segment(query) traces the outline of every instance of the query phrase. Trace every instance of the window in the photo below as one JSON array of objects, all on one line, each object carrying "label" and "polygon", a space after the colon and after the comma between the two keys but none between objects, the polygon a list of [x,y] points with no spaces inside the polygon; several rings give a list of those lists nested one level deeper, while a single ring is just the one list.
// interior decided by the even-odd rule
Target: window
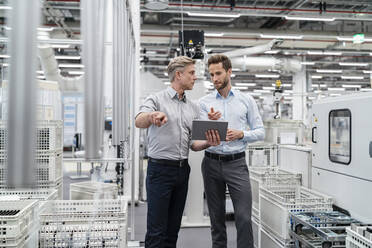
[{"label": "window", "polygon": [[335,110],[330,111],[329,116],[329,158],[332,162],[344,164],[348,165],[351,161],[351,114],[350,110],[346,109],[341,109]]}]

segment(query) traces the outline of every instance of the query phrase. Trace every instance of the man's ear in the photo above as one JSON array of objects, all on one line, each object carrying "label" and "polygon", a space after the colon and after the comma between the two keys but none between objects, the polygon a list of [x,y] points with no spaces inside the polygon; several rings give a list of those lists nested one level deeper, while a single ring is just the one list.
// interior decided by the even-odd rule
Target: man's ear
[{"label": "man's ear", "polygon": [[232,73],[232,68],[231,68],[229,69],[228,69],[227,73],[228,73],[230,77]]}]

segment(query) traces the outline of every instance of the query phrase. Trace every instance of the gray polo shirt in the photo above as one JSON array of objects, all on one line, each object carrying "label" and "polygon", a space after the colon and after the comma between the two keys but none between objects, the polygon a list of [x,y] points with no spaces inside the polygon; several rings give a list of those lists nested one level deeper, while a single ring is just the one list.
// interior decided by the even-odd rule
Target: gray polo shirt
[{"label": "gray polo shirt", "polygon": [[159,159],[179,160],[188,158],[189,150],[191,143],[192,120],[198,119],[199,109],[197,104],[188,99],[185,94],[181,101],[178,97],[178,93],[173,88],[169,87],[164,90],[149,96],[140,107],[138,114],[144,112],[150,112],[157,111],[164,112],[168,118],[168,122],[160,127],[152,125],[148,128],[148,156],[152,158]]}]

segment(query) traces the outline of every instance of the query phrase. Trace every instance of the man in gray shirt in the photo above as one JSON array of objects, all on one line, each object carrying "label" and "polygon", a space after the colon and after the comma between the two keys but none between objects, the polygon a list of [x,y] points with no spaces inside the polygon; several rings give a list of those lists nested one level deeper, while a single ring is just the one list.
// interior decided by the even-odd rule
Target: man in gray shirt
[{"label": "man in gray shirt", "polygon": [[185,90],[191,90],[196,80],[195,69],[195,61],[185,56],[177,57],[170,61],[167,69],[169,77],[171,81],[171,86],[166,89],[148,97],[141,106],[139,112],[136,117],[135,124],[137,128],[148,128],[148,163],[146,184],[148,208],[147,219],[147,231],[145,241],[145,248],[175,248],[177,241],[188,189],[188,183],[190,168],[188,161],[189,148],[195,151],[199,151],[207,148],[211,146],[216,146],[220,144],[220,138],[218,132],[210,129],[206,134],[207,141],[191,141],[192,123],[193,119],[197,119],[199,112],[198,105],[188,99],[185,94]]}]

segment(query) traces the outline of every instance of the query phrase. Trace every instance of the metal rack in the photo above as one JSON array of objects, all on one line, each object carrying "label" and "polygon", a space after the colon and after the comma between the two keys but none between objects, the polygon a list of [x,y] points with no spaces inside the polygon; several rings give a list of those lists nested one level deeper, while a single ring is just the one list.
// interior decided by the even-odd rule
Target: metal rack
[{"label": "metal rack", "polygon": [[336,211],[331,211],[329,212],[312,212],[290,213],[291,223],[290,234],[295,241],[296,247],[323,248],[332,248],[330,247],[339,248],[346,247],[345,243],[346,235],[346,227],[350,226],[353,223],[360,223],[359,221],[344,214]]},{"label": "metal rack", "polygon": [[351,227],[347,227],[346,230],[347,234],[346,241],[346,248],[372,248],[372,225],[366,225],[352,224]]}]

